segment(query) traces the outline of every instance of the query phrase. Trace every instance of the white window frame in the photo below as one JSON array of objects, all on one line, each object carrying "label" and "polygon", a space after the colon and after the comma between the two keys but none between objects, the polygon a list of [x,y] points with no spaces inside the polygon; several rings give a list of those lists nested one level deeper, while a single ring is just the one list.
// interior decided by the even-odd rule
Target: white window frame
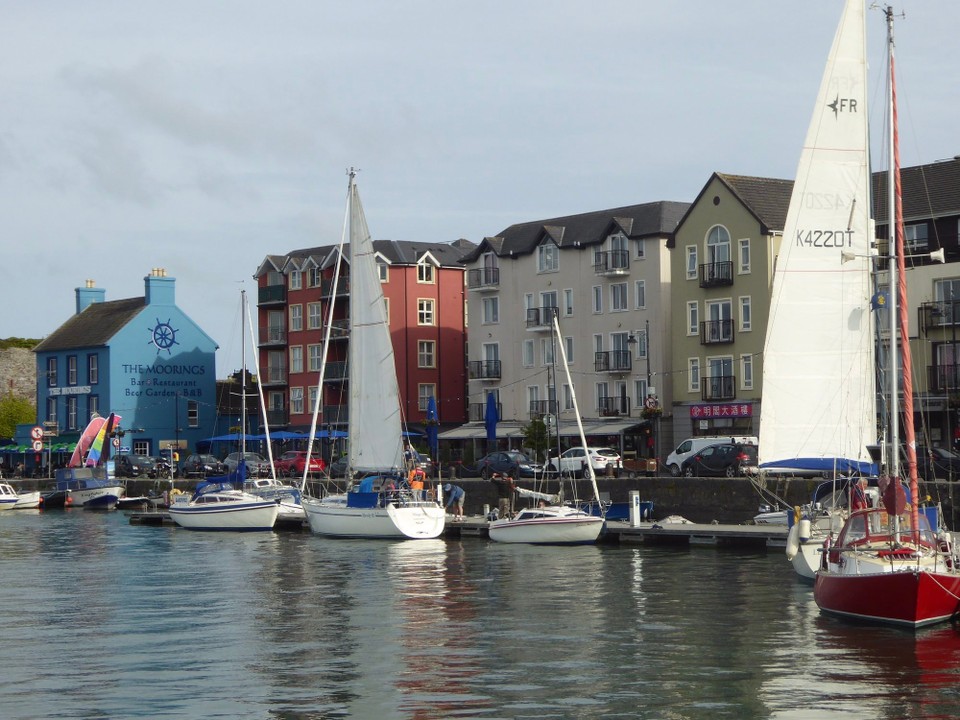
[{"label": "white window frame", "polygon": [[699,317],[699,302],[695,300],[687,302],[687,336],[699,336],[699,326],[700,322]]},{"label": "white window frame", "polygon": [[429,298],[419,298],[417,301],[417,322],[419,326],[433,326],[436,324],[435,303],[433,299]]},{"label": "white window frame", "polygon": [[95,385],[99,383],[99,356],[95,353],[87,354],[87,374],[88,384]]},{"label": "white window frame", "polygon": [[547,367],[552,366],[554,361],[553,354],[554,354],[553,347],[553,342],[552,338],[541,338],[541,350],[542,366]]},{"label": "white window frame", "polygon": [[73,386],[77,385],[78,375],[78,359],[76,355],[69,355],[67,358],[67,386]]},{"label": "white window frame", "polygon": [[303,387],[290,387],[290,414],[295,415],[304,414],[304,394]]},{"label": "white window frame", "polygon": [[525,339],[522,344],[522,356],[521,361],[523,367],[533,367],[535,364],[535,347],[533,339]]},{"label": "white window frame", "polygon": [[564,301],[563,308],[563,313],[564,317],[571,317],[574,313],[574,307],[573,302],[574,296],[572,288],[563,289],[563,297]]},{"label": "white window frame", "polygon": [[307,346],[307,364],[308,372],[319,372],[322,359],[322,344],[311,344]]},{"label": "white window frame", "polygon": [[602,290],[602,286],[597,285],[592,287],[592,310],[593,314],[602,314],[602,301],[603,295]]},{"label": "white window frame", "polygon": [[302,373],[304,368],[303,359],[303,345],[294,345],[290,347],[290,373]]},{"label": "white window frame", "polygon": [[635,309],[646,309],[645,288],[645,280],[637,280],[635,283]]},{"label": "white window frame", "polygon": [[431,369],[436,367],[436,342],[432,340],[417,340],[418,354],[418,368],[422,368]]},{"label": "white window frame", "polygon": [[628,295],[628,282],[619,282],[610,284],[610,291],[611,303],[610,301],[611,312],[624,312],[629,310]]},{"label": "white window frame", "polygon": [[288,276],[288,286],[290,290],[298,290],[302,289],[302,276],[300,270],[291,270]]},{"label": "white window frame", "polygon": [[687,366],[688,386],[688,392],[694,393],[701,391],[701,369],[699,356],[695,358],[688,358]]},{"label": "white window frame", "polygon": [[742,390],[752,390],[754,385],[753,380],[753,358],[752,354],[743,354],[740,359],[740,386]]},{"label": "white window frame", "polygon": [[645,259],[646,256],[645,251],[645,240],[642,238],[637,238],[634,242],[636,251],[634,257],[637,259]]},{"label": "white window frame", "polygon": [[378,276],[381,283],[387,283],[389,280],[389,264],[385,262],[378,260],[377,264]]},{"label": "white window frame", "polygon": [[563,339],[565,346],[564,348],[566,353],[568,366],[573,365],[574,361],[574,340],[573,336],[565,336]]},{"label": "white window frame", "polygon": [[417,266],[417,282],[420,284],[435,284],[436,280],[436,268],[432,263],[425,261],[420,261]]},{"label": "white window frame", "polygon": [[318,302],[313,303],[309,303],[307,310],[307,329],[312,330],[316,330],[321,329],[323,320],[322,303]]},{"label": "white window frame", "polygon": [[289,306],[290,318],[290,332],[296,332],[303,330],[303,308],[301,304],[294,304]]},{"label": "white window frame", "polygon": [[436,402],[436,384],[432,383],[420,383],[418,386],[418,410],[422,412],[426,411],[428,407],[430,398],[433,398]]},{"label": "white window frame", "polygon": [[551,241],[544,241],[537,249],[537,273],[557,272],[559,269],[559,249],[557,245]]},{"label": "white window frame", "polygon": [[750,238],[742,238],[738,240],[738,256],[739,274],[751,274],[751,255]]},{"label": "white window frame", "polygon": [[752,329],[752,305],[751,296],[741,296],[739,299],[739,332],[750,332]]},{"label": "white window frame", "polygon": [[686,267],[686,280],[698,280],[698,248],[694,245],[685,247]]},{"label": "white window frame", "polygon": [[499,296],[491,296],[482,298],[482,324],[486,325],[495,324],[499,324]]}]

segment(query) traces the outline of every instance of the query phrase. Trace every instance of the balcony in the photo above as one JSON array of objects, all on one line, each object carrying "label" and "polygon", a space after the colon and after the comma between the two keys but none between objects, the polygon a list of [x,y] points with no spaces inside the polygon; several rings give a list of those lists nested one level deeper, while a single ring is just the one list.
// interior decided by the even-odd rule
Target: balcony
[{"label": "balcony", "polygon": [[599,373],[629,373],[632,369],[632,358],[629,351],[621,350],[616,351],[604,351],[595,353],[595,371]]},{"label": "balcony", "polygon": [[724,376],[704,377],[701,381],[701,397],[703,401],[724,401],[736,399],[736,387],[735,376]]},{"label": "balcony", "polygon": [[558,410],[558,404],[555,400],[551,401],[544,400],[542,401],[530,401],[529,415],[531,419],[535,419],[542,418],[549,414],[556,415]]},{"label": "balcony", "polygon": [[952,333],[960,323],[960,300],[952,302],[948,301],[927,302],[921,304],[918,310],[920,327],[927,331],[939,329],[950,329]]},{"label": "balcony", "polygon": [[956,365],[936,365],[927,367],[928,392],[956,393],[960,388],[960,366]]},{"label": "balcony", "polygon": [[630,415],[630,399],[624,395],[620,397],[603,397],[599,398],[598,407],[598,414],[602,417],[625,417]]},{"label": "balcony", "polygon": [[[349,277],[341,277],[337,285],[336,294],[337,292],[337,297],[349,296],[349,285],[350,287]],[[323,279],[321,282],[321,297],[325,299],[329,298],[333,291],[333,279]]]},{"label": "balcony", "polygon": [[282,304],[286,302],[286,286],[282,283],[277,285],[270,285],[258,288],[258,306],[276,304]]},{"label": "balcony", "polygon": [[[348,405],[344,404],[342,405],[323,405],[321,409],[323,429],[327,429],[330,425],[335,427],[348,424],[349,413],[348,412]],[[312,406],[307,409],[308,414],[312,414],[313,410]],[[322,428],[318,427],[318,430]]]},{"label": "balcony", "polygon": [[558,308],[549,306],[540,308],[528,308],[526,311],[526,327],[528,331],[550,331],[552,328],[553,319],[558,316]]},{"label": "balcony", "polygon": [[629,251],[625,250],[613,250],[611,251],[603,251],[594,253],[594,271],[596,275],[605,276],[619,276],[628,274],[630,265]]},{"label": "balcony", "polygon": [[700,345],[727,344],[734,343],[733,320],[724,320],[706,321],[700,323]]},{"label": "balcony", "polygon": [[325,366],[324,371],[324,382],[341,382],[349,378],[349,366],[347,361],[328,361]]},{"label": "balcony", "polygon": [[267,409],[267,422],[272,429],[287,425],[289,422],[289,416],[286,408],[281,408],[277,409]]},{"label": "balcony", "polygon": [[468,363],[469,379],[492,380],[499,380],[501,377],[501,361],[497,360],[483,360],[479,361],[471,361]]},{"label": "balcony", "polygon": [[712,263],[703,264],[699,266],[699,287],[703,288],[707,288],[733,285],[733,261],[721,261]]},{"label": "balcony", "polygon": [[286,365],[267,365],[261,374],[261,384],[265,386],[270,385],[286,385],[288,378],[288,370]]},{"label": "balcony", "polygon": [[259,327],[259,346],[281,345],[285,345],[287,340],[287,333],[284,327],[269,326],[267,327]]},{"label": "balcony", "polygon": [[484,267],[468,270],[467,276],[468,290],[491,291],[498,289],[500,283],[499,268],[495,267]]},{"label": "balcony", "polygon": [[[482,403],[470,403],[468,410],[470,422],[483,422],[486,418],[486,402]],[[502,403],[497,403],[496,405],[498,421],[502,419]]]},{"label": "balcony", "polygon": [[349,336],[349,319],[334,319],[331,324],[330,340],[346,340]]}]

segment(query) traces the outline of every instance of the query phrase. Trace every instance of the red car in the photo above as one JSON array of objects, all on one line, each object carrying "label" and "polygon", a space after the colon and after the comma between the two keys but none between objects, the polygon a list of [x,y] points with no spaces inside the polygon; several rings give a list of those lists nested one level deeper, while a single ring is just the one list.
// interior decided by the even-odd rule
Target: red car
[{"label": "red car", "polygon": [[[306,460],[307,452],[300,450],[295,451],[288,451],[275,461],[275,468],[278,475],[286,475],[292,477],[303,475]],[[320,455],[312,454],[310,460],[309,475],[317,475],[325,473],[326,467],[326,463]]]}]

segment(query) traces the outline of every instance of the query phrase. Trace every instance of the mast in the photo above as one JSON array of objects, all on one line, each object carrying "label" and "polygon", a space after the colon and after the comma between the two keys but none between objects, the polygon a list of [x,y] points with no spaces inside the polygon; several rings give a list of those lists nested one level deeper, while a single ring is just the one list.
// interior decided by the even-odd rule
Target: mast
[{"label": "mast", "polygon": [[245,332],[243,316],[246,311],[246,293],[245,289],[241,289],[241,400],[242,404],[241,411],[241,429],[240,433],[241,445],[241,462],[245,462],[246,446],[246,429],[247,425],[246,390],[245,337]]}]

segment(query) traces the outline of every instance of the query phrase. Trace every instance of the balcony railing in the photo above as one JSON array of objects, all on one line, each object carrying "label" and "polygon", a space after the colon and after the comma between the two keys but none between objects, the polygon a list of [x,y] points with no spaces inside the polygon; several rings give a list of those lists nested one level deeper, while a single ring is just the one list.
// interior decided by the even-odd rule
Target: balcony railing
[{"label": "balcony railing", "polygon": [[715,376],[703,378],[701,382],[701,394],[702,400],[707,401],[732,400],[736,397],[735,389],[736,387],[735,376],[725,376]]},{"label": "balcony railing", "polygon": [[349,366],[347,361],[328,361],[324,370],[324,382],[338,382],[348,378],[349,374]]},{"label": "balcony railing", "polygon": [[484,267],[468,270],[467,275],[468,289],[473,290],[492,290],[498,288],[500,283],[500,277],[499,268],[495,267]]},{"label": "balcony railing", "polygon": [[629,270],[630,264],[629,251],[625,250],[606,251],[596,252],[594,256],[594,274],[607,276],[612,275],[621,275],[626,274]]},{"label": "balcony railing", "polygon": [[704,288],[733,285],[733,261],[722,261],[712,263],[703,264],[699,266],[699,287]]},{"label": "balcony railing", "polygon": [[287,425],[289,422],[289,416],[287,408],[280,408],[278,409],[268,409],[266,414],[269,425],[272,429]]},{"label": "balcony railing", "polygon": [[286,327],[267,326],[265,327],[259,327],[259,342],[260,346],[271,345],[282,345],[286,344],[287,336]]},{"label": "balcony railing", "polygon": [[[469,421],[474,422],[481,422],[486,420],[486,402],[482,403],[470,403],[468,409],[469,417]],[[502,404],[497,402],[496,407],[498,421],[502,419]]]},{"label": "balcony railing", "polygon": [[[322,411],[323,425],[336,427],[348,423],[349,418],[348,405],[345,404],[341,405],[322,405]],[[308,409],[312,414],[312,406]]]},{"label": "balcony railing", "polygon": [[529,414],[532,419],[541,418],[549,414],[556,415],[558,408],[558,404],[555,400],[551,401],[545,400],[540,401],[530,401]]},{"label": "balcony railing", "polygon": [[[340,297],[348,295],[350,286],[349,277],[341,277],[337,285],[337,296]],[[333,291],[333,279],[321,279],[321,298],[329,298]]]},{"label": "balcony railing", "polygon": [[607,373],[623,373],[630,372],[632,368],[632,358],[629,351],[620,350],[616,351],[604,351],[595,353],[595,371]]},{"label": "balcony railing", "polygon": [[346,340],[349,336],[349,319],[334,319],[331,324],[331,331],[330,336],[331,340]]},{"label": "balcony railing", "polygon": [[501,378],[501,361],[497,360],[482,360],[480,361],[471,361],[468,363],[469,379],[495,380]]},{"label": "balcony railing", "polygon": [[734,342],[734,329],[733,320],[728,319],[724,320],[706,321],[700,323],[700,341],[701,345],[719,344],[728,344]]},{"label": "balcony railing", "polygon": [[630,398],[623,396],[619,397],[603,397],[599,398],[598,407],[598,414],[603,417],[618,416],[629,416],[630,412]]},{"label": "balcony railing", "polygon": [[956,365],[936,365],[932,366],[927,366],[928,384],[928,392],[943,392],[954,393],[960,390],[960,366]]},{"label": "balcony railing", "polygon": [[277,285],[270,285],[258,288],[258,305],[262,305],[280,303],[286,302],[286,286],[282,284]]},{"label": "balcony railing", "polygon": [[526,310],[526,326],[528,330],[549,330],[552,326],[553,319],[558,316],[558,308],[549,306],[540,308],[530,308]]},{"label": "balcony railing", "polygon": [[268,365],[265,369],[261,376],[261,382],[265,385],[269,385],[286,384],[288,377],[288,370],[285,365],[281,366]]},{"label": "balcony railing", "polygon": [[951,329],[960,326],[960,299],[954,302],[941,301],[922,303],[919,308],[919,324],[926,331],[934,330],[940,328]]}]

